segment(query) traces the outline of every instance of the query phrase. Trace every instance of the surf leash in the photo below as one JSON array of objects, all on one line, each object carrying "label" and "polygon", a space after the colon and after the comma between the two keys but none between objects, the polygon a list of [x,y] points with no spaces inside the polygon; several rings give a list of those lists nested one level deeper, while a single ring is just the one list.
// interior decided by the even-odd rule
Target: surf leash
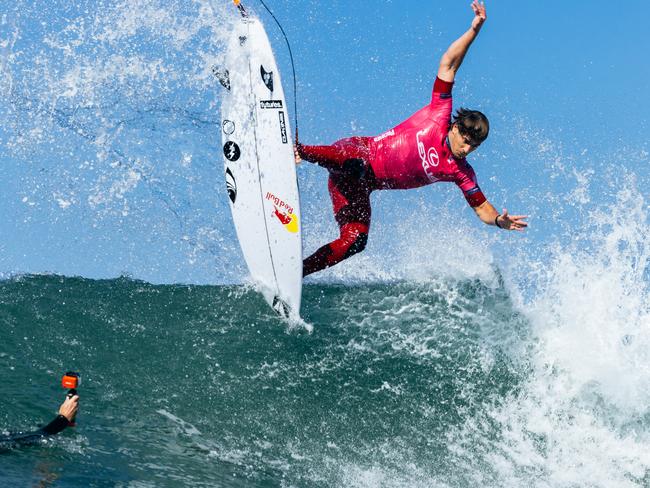
[{"label": "surf leash", "polygon": [[[293,82],[294,108],[295,138],[295,144],[298,145],[298,122],[297,99],[297,87],[295,65],[291,47],[287,36],[280,22],[263,0],[259,0],[262,5],[267,11],[273,19],[279,28],[284,38],[287,45],[292,68]],[[248,17],[248,14],[241,3],[241,0],[232,0],[239,10],[242,17]]]}]

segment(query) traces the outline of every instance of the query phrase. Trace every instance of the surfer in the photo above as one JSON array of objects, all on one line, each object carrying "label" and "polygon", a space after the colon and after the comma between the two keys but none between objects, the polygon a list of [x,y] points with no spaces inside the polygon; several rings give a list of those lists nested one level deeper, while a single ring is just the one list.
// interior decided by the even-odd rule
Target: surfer
[{"label": "surfer", "polygon": [[68,394],[58,410],[58,415],[49,423],[45,426],[33,432],[21,432],[10,434],[0,435],[0,452],[10,450],[20,446],[33,445],[38,443],[47,437],[55,435],[59,433],[69,426],[73,424],[78,411],[78,406],[79,396],[76,394],[72,395]]},{"label": "surfer", "polygon": [[485,115],[478,111],[460,108],[452,118],[452,89],[455,77],[470,46],[478,34],[486,19],[485,4],[474,0],[471,6],[474,16],[469,30],[451,44],[441,58],[430,104],[421,109],[404,122],[376,137],[353,137],[340,140],[329,146],[311,146],[297,143],[295,150],[297,164],[303,159],[327,168],[329,174],[328,187],[333,205],[334,214],[340,230],[339,238],[320,248],[303,262],[303,277],[332,266],[366,248],[371,218],[370,193],[375,190],[415,188],[441,181],[452,182],[458,186],[480,220],[503,229],[521,231],[527,226],[525,215],[510,215],[505,208],[501,214],[485,197],[478,184],[474,169],[466,162],[466,157],[480,146],[489,134],[489,122]]}]

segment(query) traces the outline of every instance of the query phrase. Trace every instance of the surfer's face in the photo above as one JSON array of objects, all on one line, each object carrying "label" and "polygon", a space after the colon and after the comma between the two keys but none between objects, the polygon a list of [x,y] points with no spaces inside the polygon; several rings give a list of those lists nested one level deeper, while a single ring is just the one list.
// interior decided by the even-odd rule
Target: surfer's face
[{"label": "surfer's face", "polygon": [[448,134],[450,147],[452,153],[455,158],[460,159],[467,157],[473,151],[480,146],[480,143],[473,142],[468,136],[461,134],[456,124],[454,124]]}]

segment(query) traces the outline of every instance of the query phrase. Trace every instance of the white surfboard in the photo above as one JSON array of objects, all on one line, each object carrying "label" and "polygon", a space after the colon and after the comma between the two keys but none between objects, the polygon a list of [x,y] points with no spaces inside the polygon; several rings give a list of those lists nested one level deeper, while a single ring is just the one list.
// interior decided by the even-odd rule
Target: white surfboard
[{"label": "white surfboard", "polygon": [[302,282],[302,252],[300,208],[292,141],[288,111],[280,76],[270,43],[262,23],[254,17],[243,16],[237,21],[231,36],[224,65],[214,71],[224,88],[221,108],[222,122],[221,126],[226,183],[233,218],[240,245],[252,278],[260,287],[265,300],[283,317],[299,318]]}]

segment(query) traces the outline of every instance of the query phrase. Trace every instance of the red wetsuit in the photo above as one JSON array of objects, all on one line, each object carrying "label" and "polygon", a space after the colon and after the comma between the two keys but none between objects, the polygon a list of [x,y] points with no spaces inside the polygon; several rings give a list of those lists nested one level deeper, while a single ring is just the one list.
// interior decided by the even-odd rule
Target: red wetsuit
[{"label": "red wetsuit", "polygon": [[371,216],[370,195],[373,190],[414,188],[441,181],[457,183],[471,207],[479,206],[486,200],[478,185],[474,171],[465,159],[455,159],[451,151],[447,137],[451,123],[452,105],[451,89],[453,84],[437,79],[434,85],[431,103],[394,128],[377,137],[354,137],[340,140],[329,146],[297,146],[301,158],[325,167],[330,173],[328,185],[336,220],[340,229],[340,238],[322,247],[303,261],[303,276],[333,265],[363,250],[367,242]]}]

